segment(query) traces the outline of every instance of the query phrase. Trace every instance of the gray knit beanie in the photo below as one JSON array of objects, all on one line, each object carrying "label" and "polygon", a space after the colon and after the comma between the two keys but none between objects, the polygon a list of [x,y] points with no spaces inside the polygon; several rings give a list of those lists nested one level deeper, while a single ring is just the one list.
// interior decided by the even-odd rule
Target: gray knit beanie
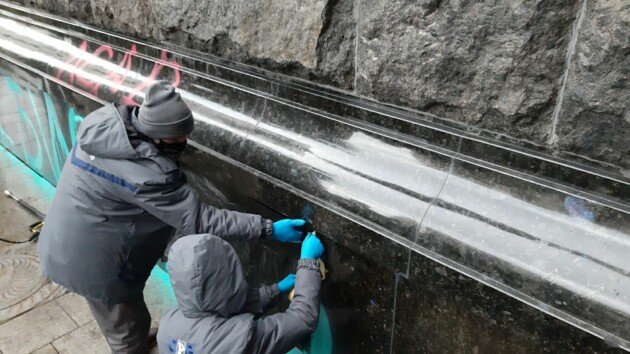
[{"label": "gray knit beanie", "polygon": [[170,82],[166,81],[158,81],[148,88],[144,101],[139,110],[137,118],[134,122],[135,128],[148,137],[156,139],[181,137],[189,134],[193,131],[194,125],[194,121],[191,110],[182,99]]}]

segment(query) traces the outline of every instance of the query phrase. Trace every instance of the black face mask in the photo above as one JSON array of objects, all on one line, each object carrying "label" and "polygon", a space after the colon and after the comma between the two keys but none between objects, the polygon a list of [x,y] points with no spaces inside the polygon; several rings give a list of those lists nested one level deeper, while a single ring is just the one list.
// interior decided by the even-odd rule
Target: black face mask
[{"label": "black face mask", "polygon": [[160,139],[159,143],[155,143],[155,144],[160,151],[167,154],[178,154],[182,152],[186,149],[187,145],[187,141],[174,143],[167,143],[161,140]]}]

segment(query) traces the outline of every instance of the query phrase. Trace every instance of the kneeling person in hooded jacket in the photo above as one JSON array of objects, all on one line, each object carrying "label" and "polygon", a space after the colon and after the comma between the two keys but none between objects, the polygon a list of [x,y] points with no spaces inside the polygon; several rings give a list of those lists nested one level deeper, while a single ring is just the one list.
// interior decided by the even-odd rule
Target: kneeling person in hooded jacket
[{"label": "kneeling person in hooded jacket", "polygon": [[323,252],[323,246],[315,235],[309,234],[303,243],[295,281],[294,297],[288,309],[284,312],[256,319],[256,314],[262,313],[276,296],[291,289],[293,277],[289,276],[277,284],[253,290],[249,289],[243,274],[241,263],[232,246],[223,240],[207,234],[183,237],[174,243],[169,253],[169,275],[179,307],[166,313],[160,323],[157,339],[160,353],[192,353],[196,354],[213,353],[286,353],[307,338],[316,329],[319,312],[319,293],[321,278],[317,261]]},{"label": "kneeling person in hooded jacket", "polygon": [[114,353],[143,354],[148,352],[150,343],[155,339],[155,330],[150,330],[151,318],[143,297],[143,289],[153,267],[166,250],[168,242],[175,231],[185,235],[207,233],[229,240],[256,240],[272,238],[282,242],[302,240],[304,220],[281,220],[274,223],[260,216],[216,208],[201,201],[199,195],[187,182],[185,173],[180,170],[179,158],[194,127],[193,113],[172,85],[160,80],[148,88],[142,107],[109,104],[91,113],[82,121],[76,136],[76,142],[63,168],[54,198],[37,244],[43,273],[53,281],[86,298],[91,311]]}]

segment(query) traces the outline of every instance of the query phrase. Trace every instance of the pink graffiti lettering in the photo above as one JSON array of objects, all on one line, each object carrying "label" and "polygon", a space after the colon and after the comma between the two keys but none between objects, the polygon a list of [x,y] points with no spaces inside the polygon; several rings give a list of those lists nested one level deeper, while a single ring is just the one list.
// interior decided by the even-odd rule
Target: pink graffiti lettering
[{"label": "pink graffiti lettering", "polygon": [[[180,69],[180,65],[174,60],[168,58],[168,51],[162,50],[159,57],[153,65],[151,72],[138,83],[128,92],[121,96],[120,103],[131,105],[138,105],[137,99],[146,88],[157,79],[160,74],[167,68],[173,71],[171,77],[172,84],[176,87],[179,86],[181,78]],[[93,64],[83,58],[71,56],[64,62],[78,69],[78,73],[70,72],[61,68],[57,69],[55,77],[72,85],[78,87],[97,97],[101,83],[92,80],[86,77],[85,73],[99,73],[90,69]],[[112,83],[109,86],[109,90],[113,95],[119,91],[119,86],[123,85],[128,76],[113,70],[106,73],[103,77]],[[137,56],[137,48],[136,44],[132,44],[130,49],[126,51],[118,66],[131,75],[134,60]],[[107,45],[101,45],[91,54],[93,57],[110,61],[114,58],[115,52],[111,46]],[[87,53],[88,52],[88,43],[85,39],[78,48]]]}]

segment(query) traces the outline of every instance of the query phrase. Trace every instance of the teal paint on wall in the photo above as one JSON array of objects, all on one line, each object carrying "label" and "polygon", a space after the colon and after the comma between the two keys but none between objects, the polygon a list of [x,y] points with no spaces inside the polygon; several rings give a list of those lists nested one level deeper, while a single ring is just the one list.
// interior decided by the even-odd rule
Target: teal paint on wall
[{"label": "teal paint on wall", "polygon": [[49,93],[37,88],[29,87],[33,85],[19,83],[12,77],[3,75],[0,85],[0,93],[4,93],[0,110],[0,144],[16,156],[32,169],[53,184],[57,182],[61,174],[62,168],[72,145],[76,143],[76,132],[83,117],[77,113],[76,108],[66,102],[53,99]]}]

